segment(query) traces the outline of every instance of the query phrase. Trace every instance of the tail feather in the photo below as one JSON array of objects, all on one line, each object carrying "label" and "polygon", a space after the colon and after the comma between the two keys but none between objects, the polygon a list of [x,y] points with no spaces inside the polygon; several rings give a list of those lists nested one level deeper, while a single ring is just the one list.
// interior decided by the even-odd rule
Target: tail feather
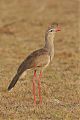
[{"label": "tail feather", "polygon": [[12,89],[14,87],[18,80],[20,76],[19,74],[16,74],[10,84],[8,88],[8,91]]}]

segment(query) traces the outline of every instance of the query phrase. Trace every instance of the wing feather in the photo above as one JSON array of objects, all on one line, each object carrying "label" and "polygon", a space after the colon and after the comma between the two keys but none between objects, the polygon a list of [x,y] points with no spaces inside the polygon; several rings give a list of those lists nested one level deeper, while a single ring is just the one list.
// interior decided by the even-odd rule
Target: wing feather
[{"label": "wing feather", "polygon": [[50,58],[49,53],[47,49],[40,49],[38,50],[37,50],[33,52],[22,62],[17,71],[19,75],[20,74],[21,74],[27,69],[29,69],[35,67],[35,66],[38,67],[46,65],[48,62],[49,56]]}]

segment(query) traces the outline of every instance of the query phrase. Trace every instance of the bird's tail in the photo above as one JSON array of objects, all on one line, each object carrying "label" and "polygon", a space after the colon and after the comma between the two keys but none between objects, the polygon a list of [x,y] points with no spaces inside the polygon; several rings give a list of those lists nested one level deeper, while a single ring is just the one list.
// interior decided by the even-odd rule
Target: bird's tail
[{"label": "bird's tail", "polygon": [[12,80],[8,88],[8,91],[12,89],[14,87],[18,80],[20,76],[19,74],[16,74]]}]

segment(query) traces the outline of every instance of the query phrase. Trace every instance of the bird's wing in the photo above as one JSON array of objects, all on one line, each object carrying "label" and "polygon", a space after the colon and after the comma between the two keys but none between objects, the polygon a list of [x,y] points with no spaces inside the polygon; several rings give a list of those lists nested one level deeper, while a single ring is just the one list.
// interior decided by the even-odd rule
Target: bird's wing
[{"label": "bird's wing", "polygon": [[33,68],[36,67],[44,67],[47,63],[48,65],[48,62],[50,58],[48,50],[44,49],[40,49],[38,50],[37,50],[33,52],[22,62],[17,71],[20,75],[21,74],[27,69]]}]

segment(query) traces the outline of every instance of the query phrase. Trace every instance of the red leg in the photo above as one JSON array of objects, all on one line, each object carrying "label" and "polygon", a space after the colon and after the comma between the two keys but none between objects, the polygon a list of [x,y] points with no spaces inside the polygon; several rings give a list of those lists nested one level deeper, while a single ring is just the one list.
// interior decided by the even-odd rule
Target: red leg
[{"label": "red leg", "polygon": [[33,82],[33,90],[34,102],[35,106],[36,104],[36,97],[35,86],[35,82],[36,74],[36,70],[34,71]]},{"label": "red leg", "polygon": [[41,70],[39,75],[38,82],[38,90],[39,96],[40,104],[42,104],[42,100],[41,91],[41,81],[40,80],[42,76],[42,72]]}]

